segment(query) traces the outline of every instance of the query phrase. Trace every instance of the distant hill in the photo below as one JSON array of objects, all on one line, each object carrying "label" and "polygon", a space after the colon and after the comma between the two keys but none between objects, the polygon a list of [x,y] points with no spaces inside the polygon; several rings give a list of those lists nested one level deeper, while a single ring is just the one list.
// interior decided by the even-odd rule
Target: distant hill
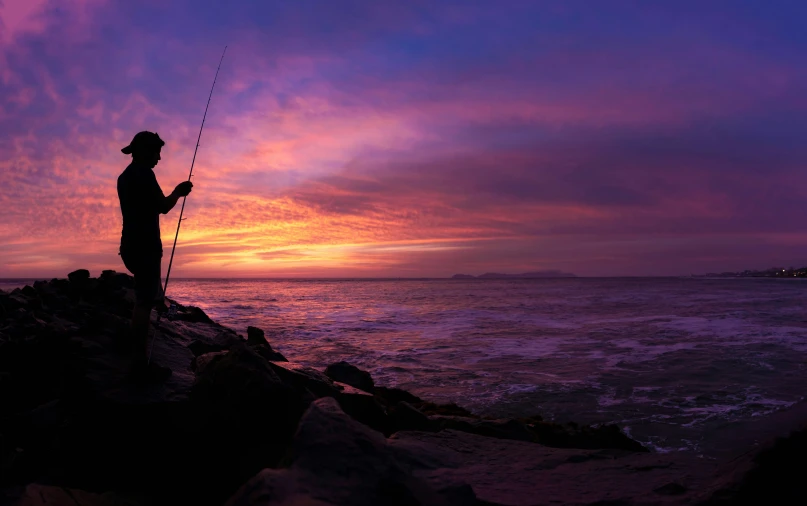
[{"label": "distant hill", "polygon": [[475,276],[466,274],[455,274],[451,279],[491,279],[514,278],[571,278],[578,277],[574,274],[561,272],[556,270],[547,270],[545,271],[537,271],[518,274],[492,273],[486,273],[479,276]]}]

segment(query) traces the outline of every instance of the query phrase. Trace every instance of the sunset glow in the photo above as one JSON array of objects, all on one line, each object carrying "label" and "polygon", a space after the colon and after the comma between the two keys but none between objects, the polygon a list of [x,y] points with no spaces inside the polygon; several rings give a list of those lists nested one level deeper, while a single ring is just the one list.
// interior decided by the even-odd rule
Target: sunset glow
[{"label": "sunset glow", "polygon": [[[76,268],[125,270],[117,254],[122,224],[114,182],[130,160],[119,151],[138,130],[156,131],[167,142],[155,172],[166,195],[187,176],[204,107],[221,50],[228,47],[201,141],[172,277],[421,277],[557,269],[584,275],[669,275],[807,264],[807,222],[803,219],[807,186],[807,86],[805,5],[788,1],[775,8],[764,2],[663,2],[667,7],[627,1],[379,2],[116,1],[106,0],[6,2],[0,6],[0,277],[61,276]],[[166,269],[179,208],[161,218]]]}]

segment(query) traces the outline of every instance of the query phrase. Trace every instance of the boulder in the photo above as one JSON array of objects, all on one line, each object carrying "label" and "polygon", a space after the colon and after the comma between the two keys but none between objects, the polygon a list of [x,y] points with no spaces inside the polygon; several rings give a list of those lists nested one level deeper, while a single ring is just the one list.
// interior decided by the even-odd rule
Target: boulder
[{"label": "boulder", "polygon": [[614,424],[593,427],[589,426],[579,426],[575,424],[568,424],[564,425],[548,422],[538,422],[525,424],[535,435],[534,441],[549,446],[563,448],[602,449],[606,448],[627,450],[634,452],[650,452],[643,445],[629,437]]},{"label": "boulder", "polygon": [[335,397],[342,410],[357,421],[373,429],[386,435],[391,434],[395,429],[386,410],[373,395],[349,385],[336,382],[337,386],[343,390]]},{"label": "boulder", "polygon": [[265,334],[263,330],[257,327],[252,326],[248,326],[247,331],[247,343],[253,345],[260,345],[269,344],[265,337]]},{"label": "boulder", "polygon": [[277,506],[310,505],[354,506],[397,505],[470,506],[478,503],[470,487],[459,483],[441,484],[436,488],[417,476],[418,466],[410,459],[388,444],[384,436],[355,421],[344,413],[333,398],[321,398],[312,403],[301,421],[291,446],[288,470],[265,469],[243,486],[228,502],[227,506],[248,506],[273,505]]},{"label": "boulder", "polygon": [[424,431],[437,430],[438,425],[434,423],[423,413],[406,401],[401,401],[394,406],[388,409],[389,417],[392,431],[395,432],[405,430],[415,430]]},{"label": "boulder", "polygon": [[295,386],[298,390],[310,392],[315,398],[338,395],[340,390],[331,379],[318,370],[297,363],[285,361],[280,361],[276,362],[268,362],[269,367],[286,383]]},{"label": "boulder", "polygon": [[[461,483],[470,484],[480,504],[517,506],[550,505],[639,505],[702,504],[694,492],[710,482],[715,468],[715,463],[691,453],[658,454],[629,452],[618,450],[554,448],[530,442],[493,438],[449,429],[436,432],[401,431],[388,438],[388,444],[408,453],[413,461],[433,462],[431,469],[426,468],[416,473],[435,488]],[[795,504],[775,501],[760,501],[752,504]],[[669,483],[679,483],[679,487],[671,487]]]},{"label": "boulder", "polygon": [[301,415],[312,398],[311,394],[298,386],[285,382],[266,361],[247,346],[241,345],[220,356],[215,357],[199,372],[189,396],[200,433],[216,435],[204,442],[205,466],[198,477],[199,482],[211,481],[211,495],[224,499],[263,468],[277,465],[291,440]]},{"label": "boulder", "polygon": [[253,350],[264,358],[268,361],[273,362],[288,362],[285,356],[278,352],[272,349],[268,343],[257,345],[252,346]]},{"label": "boulder", "polygon": [[214,323],[204,311],[200,308],[193,306],[185,306],[183,312],[177,314],[176,320],[181,321],[196,323]]},{"label": "boulder", "polygon": [[38,297],[38,293],[32,286],[28,285],[26,285],[21,290],[23,295],[30,298],[34,298]]},{"label": "boulder", "polygon": [[273,362],[288,362],[288,360],[280,353],[274,350],[266,338],[263,330],[257,327],[248,326],[247,331],[247,343],[258,353],[268,361]]},{"label": "boulder", "polygon": [[466,409],[459,406],[454,403],[442,404],[437,404],[425,401],[420,401],[422,402],[412,404],[419,410],[425,414],[430,415],[458,416],[463,417],[479,417]]},{"label": "boulder", "polygon": [[227,351],[216,351],[207,353],[194,357],[191,364],[191,370],[195,372],[198,375],[203,375],[206,367],[211,363],[218,357],[222,357],[228,353]]},{"label": "boulder", "polygon": [[85,269],[78,269],[68,274],[68,280],[74,284],[81,285],[89,281],[90,277],[90,272]]},{"label": "boulder", "polygon": [[332,379],[355,387],[368,392],[372,393],[375,387],[374,382],[370,374],[344,361],[341,361],[330,365],[325,370],[325,374]]},{"label": "boulder", "polygon": [[399,402],[404,401],[414,405],[422,404],[424,401],[418,397],[404,390],[396,388],[380,387],[375,387],[372,392],[379,400],[382,404],[389,406],[395,405]]},{"label": "boulder", "polygon": [[771,504],[804,504],[807,497],[807,482],[804,478],[807,468],[805,457],[807,453],[807,425],[802,424],[801,428],[791,431],[788,436],[762,441],[761,447],[755,453],[748,452],[725,465],[702,504],[706,506],[723,506]]}]

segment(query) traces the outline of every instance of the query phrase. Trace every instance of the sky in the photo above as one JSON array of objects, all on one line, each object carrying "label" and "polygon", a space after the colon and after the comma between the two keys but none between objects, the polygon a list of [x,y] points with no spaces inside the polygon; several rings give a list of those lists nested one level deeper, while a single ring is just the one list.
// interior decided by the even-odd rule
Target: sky
[{"label": "sky", "polygon": [[[62,277],[76,268],[125,270],[118,254],[122,222],[115,181],[131,159],[119,151],[140,130],[156,131],[167,142],[154,173],[166,194],[187,177],[204,109],[222,50],[228,46],[205,122],[171,277],[427,277],[556,269],[587,276],[684,275],[707,272],[807,265],[807,31],[807,2],[776,0],[581,1],[374,0],[219,1],[207,0],[0,0],[0,277]],[[180,207],[161,217],[165,273]]]}]

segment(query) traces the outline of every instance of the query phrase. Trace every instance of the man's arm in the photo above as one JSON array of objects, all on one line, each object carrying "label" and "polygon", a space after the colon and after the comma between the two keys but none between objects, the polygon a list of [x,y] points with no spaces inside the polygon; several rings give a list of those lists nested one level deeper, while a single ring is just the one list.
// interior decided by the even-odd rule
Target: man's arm
[{"label": "man's arm", "polygon": [[180,196],[175,190],[170,195],[166,197],[164,196],[161,203],[160,210],[160,214],[166,214],[173,209],[177,203]]},{"label": "man's arm", "polygon": [[170,195],[166,197],[159,186],[159,184],[155,184],[158,190],[157,201],[158,211],[162,214],[166,214],[172,210],[177,203],[179,198],[186,196],[189,194],[193,185],[190,181],[186,181],[179,184]]}]

